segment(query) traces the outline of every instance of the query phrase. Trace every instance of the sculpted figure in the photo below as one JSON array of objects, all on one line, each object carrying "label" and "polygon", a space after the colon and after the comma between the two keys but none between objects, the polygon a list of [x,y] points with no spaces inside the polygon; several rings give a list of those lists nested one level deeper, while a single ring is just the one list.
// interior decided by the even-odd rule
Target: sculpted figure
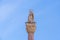
[{"label": "sculpted figure", "polygon": [[28,22],[33,22],[34,20],[34,16],[31,10],[30,13],[28,17]]}]

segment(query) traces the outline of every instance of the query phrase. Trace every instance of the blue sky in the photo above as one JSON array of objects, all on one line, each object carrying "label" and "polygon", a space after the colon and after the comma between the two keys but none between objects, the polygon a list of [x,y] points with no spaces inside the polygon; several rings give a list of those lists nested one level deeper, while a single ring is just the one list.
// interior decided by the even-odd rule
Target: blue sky
[{"label": "blue sky", "polygon": [[34,13],[36,24],[36,31],[34,35],[34,39],[37,40],[60,40],[60,0],[0,0],[0,40],[28,40],[28,33],[26,32],[26,28],[25,23],[27,20],[29,13],[29,9],[32,9]]}]

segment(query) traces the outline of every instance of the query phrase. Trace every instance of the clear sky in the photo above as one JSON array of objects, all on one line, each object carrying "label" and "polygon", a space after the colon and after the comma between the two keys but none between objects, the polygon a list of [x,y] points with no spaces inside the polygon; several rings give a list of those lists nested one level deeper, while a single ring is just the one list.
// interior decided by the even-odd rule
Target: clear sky
[{"label": "clear sky", "polygon": [[33,39],[38,40],[60,40],[60,0],[0,0],[0,40],[28,40],[28,35],[26,31],[26,28],[25,23],[27,20],[29,13],[29,9],[32,9],[34,13],[36,24],[36,31],[34,35],[35,38]]}]

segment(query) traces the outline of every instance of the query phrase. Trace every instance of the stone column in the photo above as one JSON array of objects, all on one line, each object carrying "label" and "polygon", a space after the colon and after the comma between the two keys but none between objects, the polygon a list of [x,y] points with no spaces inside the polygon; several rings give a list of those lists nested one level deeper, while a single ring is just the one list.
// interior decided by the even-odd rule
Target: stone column
[{"label": "stone column", "polygon": [[28,33],[28,40],[34,40],[34,33]]},{"label": "stone column", "polygon": [[28,17],[28,21],[26,23],[26,29],[28,33],[28,40],[34,40],[34,33],[36,28],[34,20],[34,16],[31,10],[30,13]]}]

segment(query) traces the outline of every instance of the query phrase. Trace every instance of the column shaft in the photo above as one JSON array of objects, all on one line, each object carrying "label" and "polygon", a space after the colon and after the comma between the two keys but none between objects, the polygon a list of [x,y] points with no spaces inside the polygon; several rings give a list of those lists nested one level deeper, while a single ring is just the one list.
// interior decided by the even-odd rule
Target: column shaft
[{"label": "column shaft", "polygon": [[34,33],[28,33],[28,40],[34,40]]}]

